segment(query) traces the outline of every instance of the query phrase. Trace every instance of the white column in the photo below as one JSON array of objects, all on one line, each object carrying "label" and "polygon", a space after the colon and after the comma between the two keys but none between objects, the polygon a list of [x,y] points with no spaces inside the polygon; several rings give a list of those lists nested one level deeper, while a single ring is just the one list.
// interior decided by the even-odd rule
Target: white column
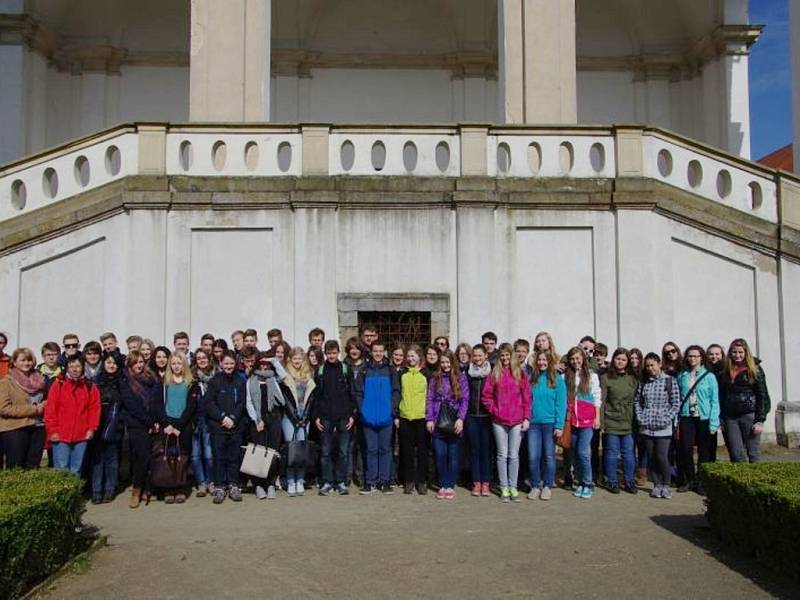
[{"label": "white column", "polygon": [[523,58],[523,41],[522,0],[498,0],[498,90],[499,120],[503,123],[523,123],[524,119],[523,99],[524,95]]},{"label": "white column", "polygon": [[271,0],[229,0],[222,2],[215,0],[191,0],[190,88],[190,119],[194,121],[268,121],[270,116],[270,72]]},{"label": "white column", "polygon": [[726,127],[724,131],[723,148],[732,153],[750,159],[750,117],[749,94],[749,58],[746,46],[736,44],[722,57],[725,81],[725,106],[727,117]]}]

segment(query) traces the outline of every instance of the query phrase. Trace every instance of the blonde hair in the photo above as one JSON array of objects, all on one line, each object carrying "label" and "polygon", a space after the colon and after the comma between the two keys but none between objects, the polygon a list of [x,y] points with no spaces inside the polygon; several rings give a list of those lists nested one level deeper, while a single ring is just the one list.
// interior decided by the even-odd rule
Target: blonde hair
[{"label": "blonde hair", "polygon": [[182,352],[174,352],[169,358],[164,380],[165,385],[170,385],[175,384],[174,375],[171,366],[173,360],[178,359],[181,361],[182,367],[183,383],[188,386],[191,386],[193,379],[193,375],[186,354]]},{"label": "blonde hair", "polygon": [[11,356],[11,361],[12,365],[21,357],[26,358],[34,363],[35,368],[36,359],[33,351],[29,348],[25,347],[21,347],[14,350]]},{"label": "blonde hair", "polygon": [[538,353],[540,351],[536,347],[536,341],[539,337],[543,336],[547,339],[549,344],[549,348],[544,351],[552,354],[555,361],[557,364],[561,358],[557,351],[552,337],[550,333],[545,331],[540,331],[534,336],[533,341],[533,349],[534,353]]},{"label": "blonde hair", "polygon": [[728,376],[733,377],[735,370],[734,362],[731,357],[731,350],[735,347],[741,347],[745,353],[745,363],[748,374],[748,379],[750,383],[756,383],[758,376],[758,369],[756,365],[755,360],[747,342],[742,338],[737,338],[732,341],[729,347],[725,360],[725,371],[730,375]]},{"label": "blonde hair", "polygon": [[[285,368],[289,375],[296,381],[304,382],[311,378],[311,368],[306,351],[301,347],[298,346],[293,348],[287,353],[285,361]],[[297,355],[303,356],[303,363],[299,369],[295,368],[291,361],[292,358]]]},{"label": "blonde hair", "polygon": [[507,343],[502,343],[498,349],[498,359],[492,371],[492,378],[498,383],[501,377],[503,368],[501,364],[500,355],[507,351],[510,355],[510,370],[515,381],[519,381],[522,377],[522,373],[519,362],[517,360],[511,344]]}]

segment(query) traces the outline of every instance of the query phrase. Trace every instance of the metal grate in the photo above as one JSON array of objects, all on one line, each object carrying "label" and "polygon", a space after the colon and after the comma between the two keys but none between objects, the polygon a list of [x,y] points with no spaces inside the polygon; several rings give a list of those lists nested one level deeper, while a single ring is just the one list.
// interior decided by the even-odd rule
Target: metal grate
[{"label": "metal grate", "polygon": [[379,338],[385,342],[389,348],[396,343],[406,345],[413,344],[428,345],[431,340],[431,312],[366,312],[358,311],[358,318],[359,327],[365,324],[370,324],[376,327]]}]

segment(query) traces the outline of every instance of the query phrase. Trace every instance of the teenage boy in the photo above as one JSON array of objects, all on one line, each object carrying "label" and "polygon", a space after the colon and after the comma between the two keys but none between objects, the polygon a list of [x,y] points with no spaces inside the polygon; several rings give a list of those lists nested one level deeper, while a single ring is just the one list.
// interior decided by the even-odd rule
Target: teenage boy
[{"label": "teenage boy", "polygon": [[200,347],[207,355],[211,356],[213,352],[213,347],[215,342],[215,338],[211,333],[206,333],[202,335],[200,343]]},{"label": "teenage boy", "polygon": [[361,326],[359,333],[361,347],[364,360],[368,362],[371,355],[371,346],[378,338],[377,330],[375,326],[371,324],[366,324]]},{"label": "teenage boy", "polygon": [[400,398],[400,389],[398,373],[385,358],[385,345],[379,341],[373,341],[371,348],[371,359],[355,381],[355,397],[364,434],[366,449],[366,466],[365,483],[360,493],[367,496],[377,490],[387,494],[394,493],[390,484],[391,473],[393,420],[396,416]]},{"label": "teenage boy", "polygon": [[138,351],[143,339],[141,336],[135,335],[131,335],[126,338],[126,344],[128,353],[134,351]]},{"label": "teenage boy", "polygon": [[257,342],[258,344],[258,338],[257,333],[255,329],[250,328],[245,330],[243,334],[243,343],[242,352],[246,348],[252,348],[258,353]]},{"label": "teenage boy", "polygon": [[124,364],[126,356],[121,351],[118,346],[118,341],[115,334],[112,332],[105,332],[99,337],[103,352],[114,357],[118,363]]},{"label": "teenage boy", "polygon": [[231,352],[227,351],[221,357],[221,371],[210,380],[204,399],[208,424],[212,438],[215,490],[213,496],[213,504],[219,504],[223,502],[227,493],[231,500],[238,502],[242,500],[241,490],[239,486],[240,450],[243,440],[243,433],[247,425],[246,398],[246,381],[236,374],[236,362]]},{"label": "teenage boy", "polygon": [[497,344],[498,339],[496,334],[492,331],[487,331],[482,336],[482,344],[486,350],[488,361],[493,368],[498,359]]},{"label": "teenage boy", "polygon": [[238,365],[237,371],[244,381],[247,381],[253,370],[255,365],[255,360],[258,353],[254,347],[246,347],[242,350],[240,362]]},{"label": "teenage boy", "polygon": [[62,339],[63,351],[60,356],[58,362],[63,371],[66,367],[68,357],[76,356],[80,356],[80,342],[77,334],[69,333],[64,335]]},{"label": "teenage boy", "polygon": [[[355,424],[356,405],[353,394],[353,384],[352,375],[346,364],[339,360],[339,343],[335,340],[329,340],[324,343],[325,361],[318,369],[315,378],[315,388],[313,392],[311,412],[314,425],[320,433],[321,449],[321,467],[322,485],[319,490],[319,496],[329,496],[334,489],[341,495],[349,494],[346,482],[349,463],[348,455],[351,433]],[[334,442],[336,447],[334,461]]]},{"label": "teenage boy", "polygon": [[308,335],[308,341],[310,346],[316,348],[323,349],[323,345],[325,341],[325,333],[323,329],[316,327],[311,329]]},{"label": "teenage boy", "polygon": [[48,382],[59,376],[64,371],[59,363],[60,348],[57,342],[46,342],[41,349],[41,353],[43,362],[38,365],[37,369],[45,378]]},{"label": "teenage boy", "polygon": [[193,353],[189,351],[190,343],[189,335],[185,331],[180,331],[175,333],[173,337],[174,353],[182,352],[190,363],[193,361]]},{"label": "teenage boy", "polygon": [[275,350],[275,348],[283,343],[282,330],[275,328],[271,329],[267,332],[267,337],[270,349]]},{"label": "teenage boy", "polygon": [[604,375],[608,369],[608,346],[599,342],[595,344],[594,353],[594,357],[597,367],[597,372],[598,376]]},{"label": "teenage boy", "polygon": [[442,353],[450,348],[450,346],[448,338],[444,336],[439,336],[434,339],[433,344],[435,346],[439,349],[440,353]]},{"label": "teenage boy", "polygon": [[528,341],[520,338],[515,341],[513,346],[515,357],[522,370],[526,375],[530,381],[533,374],[533,369],[527,361],[530,350],[530,345]]},{"label": "teenage boy", "polygon": [[243,348],[244,344],[244,331],[240,330],[235,330],[231,335],[231,341],[233,348],[233,352],[238,361],[238,353],[240,353]]}]

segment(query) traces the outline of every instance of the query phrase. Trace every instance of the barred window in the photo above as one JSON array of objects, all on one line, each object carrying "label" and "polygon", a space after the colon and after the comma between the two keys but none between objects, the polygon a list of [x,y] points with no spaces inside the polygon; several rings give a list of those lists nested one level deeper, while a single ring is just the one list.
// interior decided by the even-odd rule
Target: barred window
[{"label": "barred window", "polygon": [[358,327],[367,324],[374,325],[377,331],[379,339],[385,342],[388,350],[391,346],[398,343],[407,346],[411,344],[419,344],[423,346],[431,343],[431,312],[366,312],[358,311]]}]

